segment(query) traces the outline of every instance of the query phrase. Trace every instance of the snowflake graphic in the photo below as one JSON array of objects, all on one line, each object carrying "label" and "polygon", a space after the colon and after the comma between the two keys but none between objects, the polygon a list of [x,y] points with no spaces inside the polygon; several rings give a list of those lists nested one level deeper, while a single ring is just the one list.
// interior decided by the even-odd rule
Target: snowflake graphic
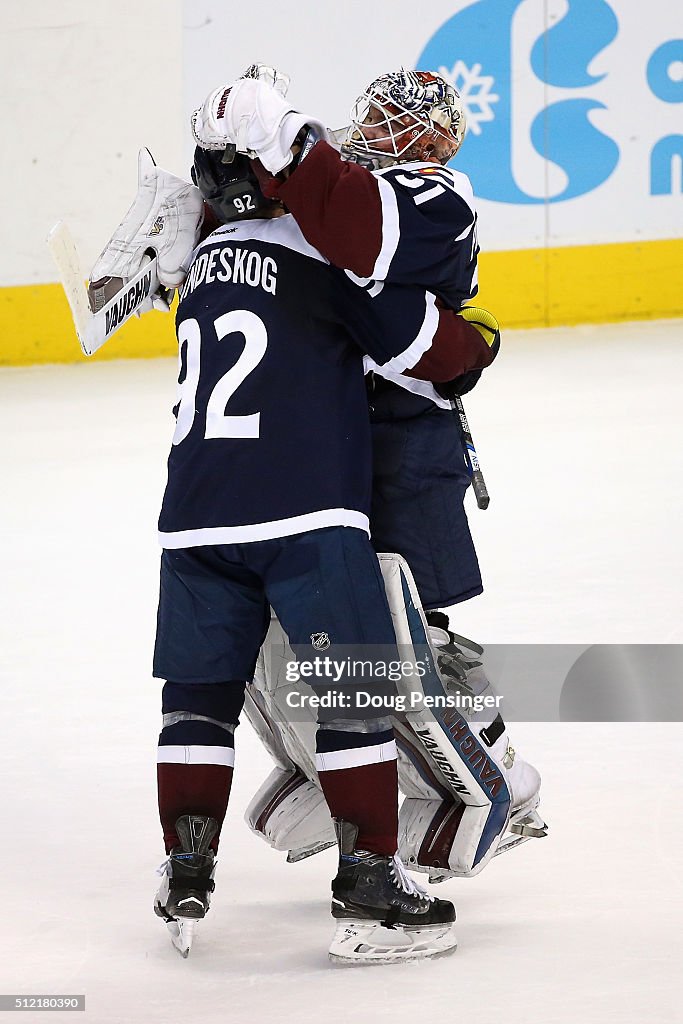
[{"label": "snowflake graphic", "polygon": [[491,92],[494,82],[493,76],[481,75],[481,64],[477,63],[470,68],[462,61],[458,60],[450,70],[443,66],[438,69],[438,73],[444,78],[452,83],[459,93],[465,108],[468,128],[476,135],[480,135],[482,131],[481,124],[495,120],[491,105],[499,100],[499,96]]}]

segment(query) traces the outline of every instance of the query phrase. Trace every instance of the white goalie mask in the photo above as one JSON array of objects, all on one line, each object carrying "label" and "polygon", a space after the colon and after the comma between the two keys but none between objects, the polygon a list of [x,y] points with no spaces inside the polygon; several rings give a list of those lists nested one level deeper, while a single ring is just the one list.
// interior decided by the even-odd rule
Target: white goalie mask
[{"label": "white goalie mask", "polygon": [[445,164],[455,155],[463,140],[466,129],[466,120],[463,106],[458,92],[448,81],[431,72],[402,70],[380,76],[358,97],[351,113],[351,122],[344,144],[346,149],[358,156],[378,159],[383,163],[414,161],[430,161]]}]

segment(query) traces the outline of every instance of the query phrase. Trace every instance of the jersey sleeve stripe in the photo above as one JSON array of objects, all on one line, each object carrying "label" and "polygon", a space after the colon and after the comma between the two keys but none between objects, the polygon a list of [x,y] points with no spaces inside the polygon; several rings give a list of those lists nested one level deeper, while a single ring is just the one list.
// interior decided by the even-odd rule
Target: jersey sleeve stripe
[{"label": "jersey sleeve stripe", "polygon": [[476,205],[471,182],[468,176],[461,172],[448,168],[447,170],[454,184],[457,193],[466,203],[472,211],[476,213]]},{"label": "jersey sleeve stripe", "polygon": [[455,242],[463,241],[466,237],[472,233],[474,228],[475,222],[473,219],[455,239]]},{"label": "jersey sleeve stripe", "polygon": [[366,373],[371,370],[405,390],[430,400],[439,407],[447,410],[451,408],[450,402],[437,393],[432,383],[403,375],[385,367],[379,368],[370,360],[366,367]]},{"label": "jersey sleeve stripe", "polygon": [[362,512],[341,508],[317,511],[279,520],[236,526],[212,527],[171,532],[159,532],[159,541],[162,548],[170,549],[221,544],[232,544],[266,540],[288,536],[312,530],[335,526],[343,526],[360,529],[370,535],[369,518]]},{"label": "jersey sleeve stripe", "polygon": [[444,186],[440,184],[436,184],[425,192],[415,197],[414,201],[417,206],[419,206],[432,199],[446,192]]},{"label": "jersey sleeve stripe", "polygon": [[400,233],[398,205],[394,189],[389,184],[378,177],[377,181],[382,209],[382,235],[381,248],[374,266],[369,276],[375,280],[385,280],[391,263],[399,243]]},{"label": "jersey sleeve stripe", "polygon": [[426,310],[424,319],[418,335],[404,351],[382,365],[382,370],[389,369],[399,373],[414,366],[431,345],[439,324],[439,314],[436,305],[435,296],[428,291],[425,296],[426,304]]}]

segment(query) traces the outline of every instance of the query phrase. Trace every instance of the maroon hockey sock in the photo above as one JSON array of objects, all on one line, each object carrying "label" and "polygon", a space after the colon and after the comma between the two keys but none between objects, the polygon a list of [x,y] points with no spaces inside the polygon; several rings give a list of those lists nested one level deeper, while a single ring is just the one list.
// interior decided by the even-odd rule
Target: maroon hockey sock
[{"label": "maroon hockey sock", "polygon": [[213,850],[217,851],[221,828],[226,812],[233,775],[233,767],[223,765],[205,764],[159,763],[157,767],[158,802],[166,853],[180,844],[174,825],[178,818],[186,814],[195,814],[211,816],[218,822],[219,829],[211,844]]},{"label": "maroon hockey sock", "polygon": [[398,849],[398,805],[397,762],[393,760],[334,770],[319,771],[319,778],[328,806],[333,817],[354,823],[359,829],[356,848],[384,855],[393,855]]}]

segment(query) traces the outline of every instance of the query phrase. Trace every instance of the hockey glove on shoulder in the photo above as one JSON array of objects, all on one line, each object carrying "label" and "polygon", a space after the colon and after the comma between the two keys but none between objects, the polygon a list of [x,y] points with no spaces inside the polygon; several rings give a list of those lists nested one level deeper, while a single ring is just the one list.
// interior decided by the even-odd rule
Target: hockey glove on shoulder
[{"label": "hockey glove on shoulder", "polygon": [[[491,350],[493,359],[497,356],[500,346],[500,329],[497,319],[488,311],[479,307],[465,306],[457,313],[476,329]],[[448,382],[434,384],[435,388],[442,397],[450,399],[457,395],[461,396],[472,390],[478,382],[482,373],[482,369],[475,369],[467,372]]]},{"label": "hockey glove on shoulder", "polygon": [[315,118],[295,111],[279,91],[261,79],[239,79],[234,85],[214,91],[199,109],[193,113],[191,121],[194,138],[200,147],[209,150],[220,150],[231,144],[236,146],[238,151],[252,157],[258,157],[266,170],[275,176],[292,162],[292,146],[302,128],[307,125],[315,129],[321,138],[326,139],[328,134],[323,124]]}]

